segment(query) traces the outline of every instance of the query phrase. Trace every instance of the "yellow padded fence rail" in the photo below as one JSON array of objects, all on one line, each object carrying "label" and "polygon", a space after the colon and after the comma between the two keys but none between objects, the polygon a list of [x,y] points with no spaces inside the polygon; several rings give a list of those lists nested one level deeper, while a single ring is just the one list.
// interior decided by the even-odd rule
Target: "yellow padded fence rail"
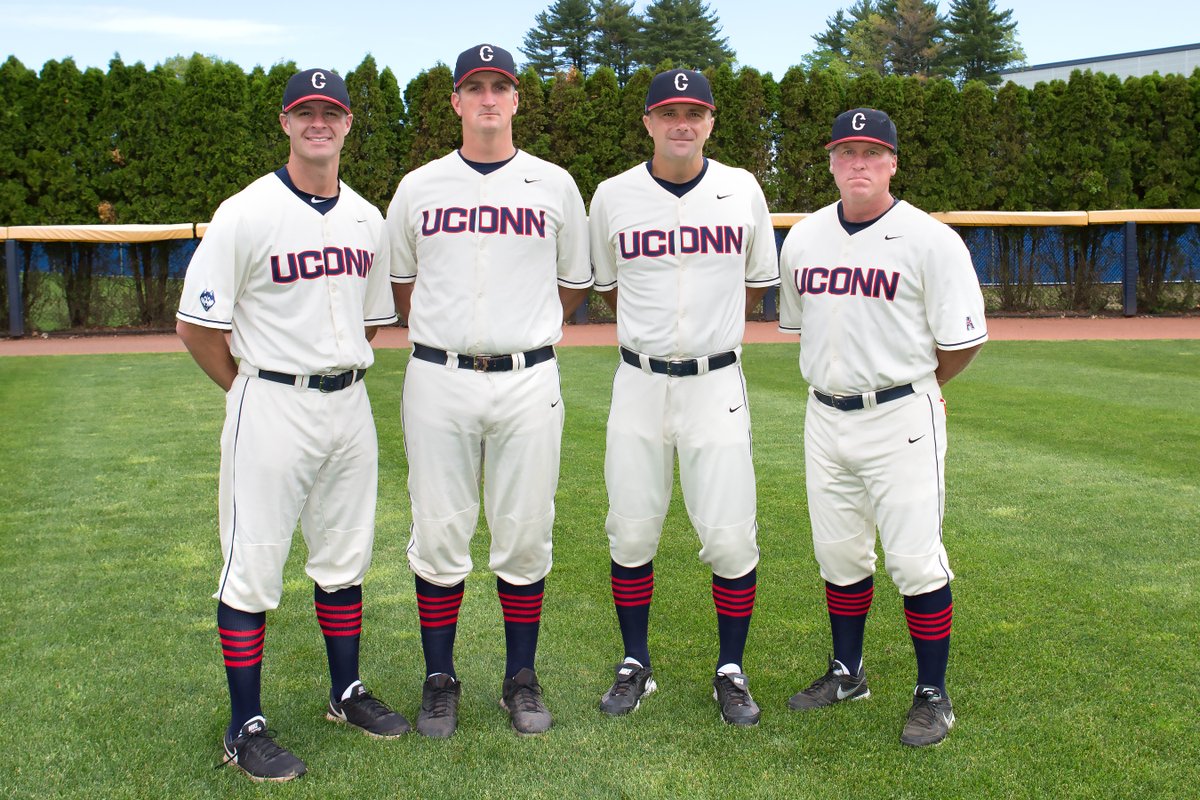
[{"label": "yellow padded fence rail", "polygon": [[47,242],[120,243],[140,243],[179,239],[190,239],[194,237],[194,226],[190,223],[167,225],[74,225],[52,226],[14,226],[7,228],[9,238],[22,241]]}]

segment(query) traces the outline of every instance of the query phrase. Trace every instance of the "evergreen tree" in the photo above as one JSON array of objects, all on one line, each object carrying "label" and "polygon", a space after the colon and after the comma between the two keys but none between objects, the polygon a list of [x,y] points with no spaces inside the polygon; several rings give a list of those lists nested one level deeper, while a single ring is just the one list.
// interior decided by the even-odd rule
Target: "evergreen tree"
[{"label": "evergreen tree", "polygon": [[847,74],[849,66],[851,41],[850,37],[853,21],[847,17],[844,10],[839,9],[834,16],[827,18],[826,29],[821,33],[812,35],[818,47],[801,58],[800,64],[805,70],[824,69],[834,70],[842,74]]},{"label": "evergreen tree", "polygon": [[847,78],[835,72],[823,70],[807,72],[798,67],[792,67],[779,84],[779,114],[780,136],[774,163],[778,182],[778,210],[793,212],[812,212],[837,199],[837,189],[829,173],[829,157],[824,145],[829,141],[832,124],[837,115],[852,105],[846,98]]},{"label": "evergreen tree", "polygon": [[871,10],[865,18],[851,26],[848,37],[848,52],[847,59],[848,73],[853,76],[861,76],[869,74],[883,75],[889,72],[889,56],[888,17],[877,10]]},{"label": "evergreen tree", "polygon": [[587,74],[592,51],[593,13],[589,0],[555,0],[548,10],[536,15],[535,20],[537,24],[526,34],[522,50],[530,60],[529,64],[544,78],[552,77],[557,71],[573,68],[582,74]]},{"label": "evergreen tree", "polygon": [[547,107],[547,99],[549,88],[532,68],[528,67],[519,77],[519,90],[518,109],[513,121],[514,145],[535,156],[548,160],[553,160],[553,142],[550,134]]},{"label": "evergreen tree", "polygon": [[[607,67],[600,67],[586,80],[585,89],[590,109],[591,125],[589,132],[589,149],[592,155],[593,167],[599,181],[624,171],[633,164],[620,145],[624,135],[620,101],[621,92],[615,73]],[[581,194],[590,203],[591,193],[586,191],[580,186]]]},{"label": "evergreen tree", "polygon": [[1032,211],[1037,174],[1033,164],[1029,141],[1032,118],[1029,89],[1008,82],[997,91],[992,124],[992,146],[994,150],[994,166],[990,173],[996,197],[993,208],[1004,211]]},{"label": "evergreen tree", "polygon": [[31,127],[34,98],[38,89],[37,73],[27,68],[14,56],[9,56],[0,67],[0,226],[34,224],[36,220],[30,200],[28,153],[31,146]]},{"label": "evergreen tree", "polygon": [[268,71],[257,65],[247,77],[247,134],[249,141],[248,156],[251,165],[248,171],[254,175],[260,175],[277,170],[287,162],[289,154],[289,141],[282,131],[278,116],[282,108],[282,98],[287,82],[299,69],[294,62],[289,61],[275,65]]},{"label": "evergreen tree", "polygon": [[1000,71],[1024,62],[1024,54],[1016,40],[1017,23],[1012,18],[1012,11],[997,12],[995,0],[952,0],[947,23],[947,65],[955,70],[960,84],[972,80],[981,80],[993,87],[1000,83]]},{"label": "evergreen tree", "polygon": [[959,210],[992,210],[996,208],[996,187],[993,172],[997,166],[996,153],[993,144],[996,132],[993,122],[995,98],[988,86],[981,81],[970,81],[962,88],[958,122],[957,187],[952,200],[952,207]]},{"label": "evergreen tree", "polygon": [[592,42],[592,60],[597,68],[607,67],[614,72],[619,86],[625,86],[637,65],[635,58],[642,34],[643,19],[633,12],[634,2],[621,0],[592,0],[594,35]]},{"label": "evergreen tree", "polygon": [[449,67],[440,63],[434,67],[421,73],[409,82],[404,92],[404,105],[406,109],[405,126],[411,135],[404,172],[411,171],[458,148],[461,144],[461,123],[450,104],[450,96],[453,92],[453,76]]},{"label": "evergreen tree", "polygon": [[550,138],[553,143],[550,160],[567,170],[575,180],[582,196],[590,197],[601,179],[609,176],[597,174],[594,157],[590,147],[595,133],[592,127],[594,120],[594,111],[588,100],[582,75],[573,69],[566,73],[559,74],[551,86],[547,103],[547,115]]},{"label": "evergreen tree", "polygon": [[764,86],[763,75],[753,68],[743,68],[735,74],[727,63],[711,71],[710,78],[717,112],[713,133],[705,149],[706,154],[726,164],[748,170],[764,185],[771,184],[775,129],[775,108]]},{"label": "evergreen tree", "polygon": [[[263,116],[274,117],[276,126],[281,99],[275,99],[269,109],[249,109],[248,76],[238,65],[194,55],[189,61],[184,74],[180,105],[176,110],[176,131],[171,144],[171,160],[160,166],[172,173],[179,210],[185,220],[209,220],[221,202],[261,175],[259,154],[253,152],[253,144],[246,135],[252,119]],[[213,135],[213,115],[219,115],[222,129],[228,135]]]},{"label": "evergreen tree", "polygon": [[937,11],[937,3],[929,0],[897,0],[892,11],[872,18],[872,25],[878,29],[878,36],[886,40],[887,71],[902,75],[911,75],[926,78],[937,74],[944,48],[943,36],[944,24]]},{"label": "evergreen tree", "polygon": [[[631,77],[622,90],[620,100],[621,132],[621,148],[628,158],[626,167],[649,160],[653,153],[653,143],[643,123],[646,96],[654,73],[647,67],[640,67]],[[658,64],[654,72],[662,70],[669,61]]]},{"label": "evergreen tree", "polygon": [[719,37],[721,30],[717,16],[703,0],[654,0],[646,9],[641,47],[636,60],[644,64],[657,64],[666,59],[672,59],[677,65],[699,70],[733,61],[736,53],[728,46],[728,37]]},{"label": "evergreen tree", "polygon": [[389,68],[379,73],[374,57],[368,54],[357,68],[349,72],[345,78],[353,116],[353,123],[344,145],[340,167],[342,178],[368,201],[385,211],[403,174],[403,106],[398,86]]},{"label": "evergreen tree", "polygon": [[[961,189],[963,175],[962,158],[962,121],[961,94],[949,80],[934,80],[924,85],[924,112],[919,147],[925,162],[924,174],[916,181],[910,181],[907,199],[928,212],[955,210],[964,207]],[[906,170],[912,166],[906,162]]]},{"label": "evergreen tree", "polygon": [[541,76],[548,78],[552,77],[559,67],[560,59],[555,36],[552,30],[553,24],[548,11],[541,11],[535,17],[535,26],[526,33],[520,50],[527,58],[525,66]]}]

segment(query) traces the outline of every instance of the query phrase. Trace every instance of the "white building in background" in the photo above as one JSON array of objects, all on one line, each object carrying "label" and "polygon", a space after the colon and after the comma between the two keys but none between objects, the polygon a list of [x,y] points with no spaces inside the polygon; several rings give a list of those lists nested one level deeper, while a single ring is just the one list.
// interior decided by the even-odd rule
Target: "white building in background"
[{"label": "white building in background", "polygon": [[1191,44],[1157,49],[1051,63],[1000,72],[1002,84],[1008,81],[1031,89],[1037,82],[1047,82],[1057,79],[1067,80],[1074,70],[1090,70],[1094,73],[1115,75],[1121,78],[1146,76],[1156,72],[1161,75],[1180,74],[1187,76],[1200,67],[1200,43]]}]

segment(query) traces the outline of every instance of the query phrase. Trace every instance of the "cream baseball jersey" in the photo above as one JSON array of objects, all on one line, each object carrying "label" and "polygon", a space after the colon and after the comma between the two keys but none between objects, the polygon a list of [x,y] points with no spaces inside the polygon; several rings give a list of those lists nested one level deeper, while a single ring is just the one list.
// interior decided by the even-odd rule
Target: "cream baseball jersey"
[{"label": "cream baseball jersey", "polygon": [[374,354],[363,327],[393,324],[397,320],[388,279],[390,251],[381,213],[342,182],[335,207],[323,216],[287,187],[277,174],[267,174],[225,201],[218,209],[187,270],[177,318],[197,325],[231,331],[231,354],[257,369],[293,374],[318,374],[370,367]]},{"label": "cream baseball jersey", "polygon": [[582,199],[572,177],[562,168],[520,151],[501,168],[485,175],[468,165],[456,150],[407,174],[401,181],[386,214],[392,249],[391,280],[397,283],[415,283],[408,323],[410,340],[451,352],[467,354],[501,354],[521,352],[556,343],[562,336],[562,308],[555,286],[584,289],[593,283],[588,259],[586,218]]},{"label": "cream baseball jersey", "polygon": [[821,391],[833,394],[858,394],[913,382],[931,376],[938,364],[936,349],[955,350],[980,345],[988,339],[983,298],[969,252],[959,236],[949,227],[902,200],[870,226],[852,235],[841,226],[835,202],[793,225],[781,249],[780,332],[801,334],[800,368],[805,380]]},{"label": "cream baseball jersey", "polygon": [[692,358],[732,350],[743,342],[745,311],[745,287],[768,287],[779,283],[777,252],[769,210],[759,184],[750,173],[709,159],[701,181],[680,198],[658,185],[644,162],[598,185],[590,210],[591,253],[597,291],[605,291],[619,285],[618,314],[618,339],[624,347],[658,358]]}]

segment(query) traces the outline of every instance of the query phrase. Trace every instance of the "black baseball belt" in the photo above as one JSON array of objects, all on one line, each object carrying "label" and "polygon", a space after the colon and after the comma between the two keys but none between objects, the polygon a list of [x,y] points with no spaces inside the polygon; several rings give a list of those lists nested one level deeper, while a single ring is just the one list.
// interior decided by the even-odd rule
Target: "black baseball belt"
[{"label": "black baseball belt", "polygon": [[[531,367],[537,364],[554,359],[555,353],[552,344],[543,347],[517,354],[492,355],[454,354],[457,368],[482,372],[492,372],[509,371]],[[446,351],[416,343],[413,344],[413,357],[421,360],[445,366],[453,366],[452,355]]]},{"label": "black baseball belt", "polygon": [[318,390],[325,393],[339,391],[348,387],[364,378],[367,370],[360,369],[331,374],[318,374],[306,376],[259,370],[258,377],[274,382],[299,387]]},{"label": "black baseball belt", "polygon": [[870,404],[870,399],[873,395],[874,406],[914,394],[915,391],[911,383],[863,394],[853,395],[829,395],[814,389],[813,394],[818,401],[828,406],[844,411],[862,410]]},{"label": "black baseball belt", "polygon": [[[701,366],[703,359],[668,360],[646,357],[646,362],[651,372],[676,377],[696,376],[701,373]],[[737,353],[733,351],[729,351],[707,356],[707,371],[717,370],[734,364],[737,360]],[[621,345],[619,349],[623,361],[628,364],[639,369],[643,368],[643,356]]]}]

